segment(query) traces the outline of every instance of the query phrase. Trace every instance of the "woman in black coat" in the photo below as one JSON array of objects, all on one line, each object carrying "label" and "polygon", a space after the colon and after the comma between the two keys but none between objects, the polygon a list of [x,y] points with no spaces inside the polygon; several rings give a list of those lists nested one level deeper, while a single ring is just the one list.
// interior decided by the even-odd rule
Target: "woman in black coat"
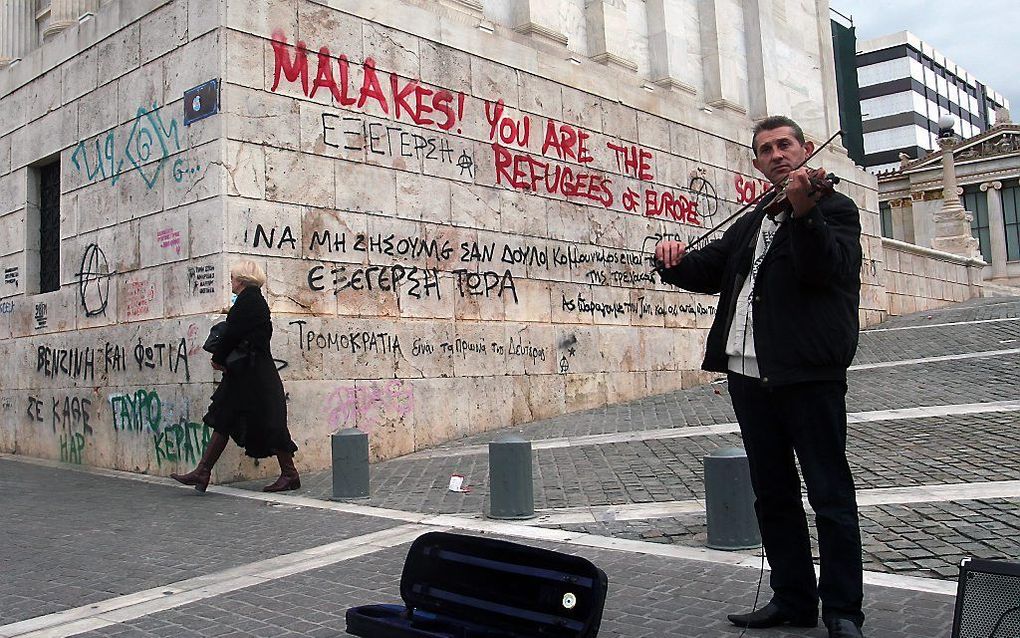
[{"label": "woman in black coat", "polygon": [[181,475],[174,473],[171,477],[202,492],[206,491],[212,469],[230,438],[245,449],[245,454],[254,458],[264,458],[275,455],[280,463],[281,475],[274,483],[263,488],[268,492],[294,490],[300,488],[300,479],[293,462],[293,454],[297,449],[288,430],[285,392],[270,350],[272,330],[269,307],[260,290],[266,276],[254,261],[245,260],[236,263],[231,269],[231,288],[236,297],[226,317],[226,328],[212,357],[212,366],[224,374],[214,393],[204,421],[214,432],[199,464],[192,472]]}]

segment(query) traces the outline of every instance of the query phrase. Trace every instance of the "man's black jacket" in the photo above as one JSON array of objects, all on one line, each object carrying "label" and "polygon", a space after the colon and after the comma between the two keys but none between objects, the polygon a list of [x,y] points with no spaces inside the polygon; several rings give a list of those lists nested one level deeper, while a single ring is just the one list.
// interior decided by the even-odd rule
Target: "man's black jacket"
[{"label": "man's black jacket", "polygon": [[[840,193],[830,193],[803,217],[782,222],[759,269],[752,302],[754,344],[762,383],[770,386],[821,380],[844,380],[858,345],[861,252],[859,212],[853,201]],[[726,342],[735,309],[735,299],[748,275],[765,212],[761,205],[736,221],[720,239],[684,256],[679,265],[660,274],[663,281],[690,291],[720,295],[717,312],[707,340],[706,354],[702,367],[707,371],[727,372]]]}]

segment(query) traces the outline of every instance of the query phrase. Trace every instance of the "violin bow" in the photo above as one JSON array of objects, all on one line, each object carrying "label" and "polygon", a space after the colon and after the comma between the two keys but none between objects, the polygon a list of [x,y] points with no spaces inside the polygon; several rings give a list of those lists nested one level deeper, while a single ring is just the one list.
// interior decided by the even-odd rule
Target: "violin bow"
[{"label": "violin bow", "polygon": [[[756,205],[768,195],[774,192],[778,185],[774,183],[770,188],[765,190],[762,194],[746,204],[734,213],[690,243],[686,248],[690,250],[719,230],[728,223],[745,212],[751,207]],[[843,130],[837,130],[828,140],[818,147],[799,164],[791,170],[796,170],[807,164],[808,161],[816,155],[838,137],[843,134]]]}]

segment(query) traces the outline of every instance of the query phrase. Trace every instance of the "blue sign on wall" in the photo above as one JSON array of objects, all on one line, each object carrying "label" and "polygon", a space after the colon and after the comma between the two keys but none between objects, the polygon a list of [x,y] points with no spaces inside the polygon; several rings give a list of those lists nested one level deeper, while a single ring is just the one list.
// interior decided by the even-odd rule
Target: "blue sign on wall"
[{"label": "blue sign on wall", "polygon": [[219,112],[219,79],[214,79],[184,92],[184,124],[189,125],[194,122],[215,114]]}]

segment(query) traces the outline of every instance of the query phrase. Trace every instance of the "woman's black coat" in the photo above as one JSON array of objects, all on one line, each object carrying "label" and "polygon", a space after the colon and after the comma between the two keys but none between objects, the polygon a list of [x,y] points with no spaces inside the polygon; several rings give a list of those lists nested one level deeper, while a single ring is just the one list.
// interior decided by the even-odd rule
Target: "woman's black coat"
[{"label": "woman's black coat", "polygon": [[[239,293],[226,318],[226,329],[212,358],[214,362],[226,368],[221,382],[213,394],[210,406],[204,420],[214,430],[228,435],[252,457],[263,458],[280,453],[293,453],[297,448],[291,439],[287,424],[286,395],[271,353],[270,344],[273,329],[268,304],[257,286],[247,286]],[[238,347],[246,348],[252,353],[246,362],[227,367],[227,356]]]}]

